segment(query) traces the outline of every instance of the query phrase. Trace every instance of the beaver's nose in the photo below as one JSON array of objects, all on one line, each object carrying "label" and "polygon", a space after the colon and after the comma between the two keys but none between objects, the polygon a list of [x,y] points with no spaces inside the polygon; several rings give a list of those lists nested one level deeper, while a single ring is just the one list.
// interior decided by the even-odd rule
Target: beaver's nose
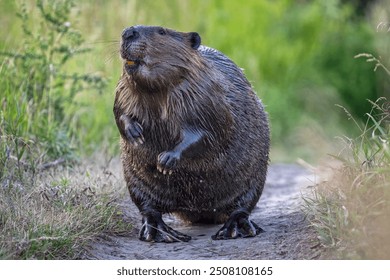
[{"label": "beaver's nose", "polygon": [[125,40],[134,40],[138,38],[139,37],[139,33],[136,29],[135,27],[130,27],[125,29],[124,29],[122,33],[122,38]]}]

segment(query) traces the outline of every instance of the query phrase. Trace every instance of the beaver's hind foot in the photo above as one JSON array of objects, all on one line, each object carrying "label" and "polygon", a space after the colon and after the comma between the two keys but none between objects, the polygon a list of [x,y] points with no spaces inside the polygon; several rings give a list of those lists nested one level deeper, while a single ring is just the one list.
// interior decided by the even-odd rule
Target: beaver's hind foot
[{"label": "beaver's hind foot", "polygon": [[139,239],[143,241],[152,242],[166,242],[164,243],[181,242],[179,241],[187,242],[191,240],[191,236],[186,235],[179,232],[175,230],[170,227],[163,221],[160,213],[153,213],[155,214],[145,215],[142,220],[142,227],[139,234]]},{"label": "beaver's hind foot", "polygon": [[249,212],[242,210],[237,210],[231,214],[229,218],[221,229],[214,235],[212,237],[213,240],[221,240],[241,238],[253,237],[264,231],[257,224],[249,220]]}]

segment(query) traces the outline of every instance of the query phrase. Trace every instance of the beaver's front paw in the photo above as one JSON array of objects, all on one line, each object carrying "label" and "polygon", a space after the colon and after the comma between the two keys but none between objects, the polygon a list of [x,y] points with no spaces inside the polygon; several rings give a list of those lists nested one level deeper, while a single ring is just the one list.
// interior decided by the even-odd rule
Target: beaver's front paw
[{"label": "beaver's front paw", "polygon": [[173,171],[177,166],[177,165],[180,160],[181,153],[174,151],[166,151],[159,154],[157,164],[157,169],[162,173],[165,175],[167,174],[171,175]]},{"label": "beaver's front paw", "polygon": [[124,133],[125,135],[127,140],[131,143],[135,145],[142,144],[144,143],[143,129],[141,125],[141,124],[134,120],[132,120],[125,116],[122,116],[121,119],[124,125]]}]

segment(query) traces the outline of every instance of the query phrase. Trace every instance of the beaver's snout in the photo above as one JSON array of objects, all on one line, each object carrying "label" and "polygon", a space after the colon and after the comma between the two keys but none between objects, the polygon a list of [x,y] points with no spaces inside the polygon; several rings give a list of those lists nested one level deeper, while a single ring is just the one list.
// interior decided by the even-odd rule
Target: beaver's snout
[{"label": "beaver's snout", "polygon": [[136,29],[136,27],[131,27],[124,29],[122,33],[122,39],[125,41],[133,41],[139,38],[139,33]]},{"label": "beaver's snout", "polygon": [[121,49],[120,52],[122,58],[125,62],[125,67],[126,71],[130,74],[134,72],[138,68],[142,62],[142,59],[144,55],[145,46],[138,40],[140,37],[140,30],[136,29],[138,28],[134,26],[133,27],[129,27],[123,30],[122,35]]},{"label": "beaver's snout", "polygon": [[122,58],[126,60],[131,60],[132,52],[137,52],[138,47],[136,46],[140,43],[136,41],[140,36],[140,34],[136,27],[131,27],[124,29],[122,33],[121,52]]}]

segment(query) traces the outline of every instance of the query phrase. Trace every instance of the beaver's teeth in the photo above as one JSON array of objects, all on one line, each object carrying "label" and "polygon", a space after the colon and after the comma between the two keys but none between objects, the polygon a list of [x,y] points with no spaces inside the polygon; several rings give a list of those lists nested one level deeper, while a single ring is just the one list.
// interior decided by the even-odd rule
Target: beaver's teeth
[{"label": "beaver's teeth", "polygon": [[128,63],[126,64],[131,66],[135,64],[135,62],[130,60],[129,60],[125,63]]}]

